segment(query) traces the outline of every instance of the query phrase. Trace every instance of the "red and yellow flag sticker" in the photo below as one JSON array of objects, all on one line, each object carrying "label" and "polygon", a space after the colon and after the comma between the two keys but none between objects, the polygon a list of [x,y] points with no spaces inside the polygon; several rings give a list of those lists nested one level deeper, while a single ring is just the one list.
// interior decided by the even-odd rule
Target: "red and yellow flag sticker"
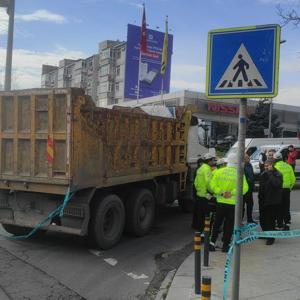
[{"label": "red and yellow flag sticker", "polygon": [[47,152],[46,154],[47,160],[49,163],[53,163],[54,157],[54,143],[53,138],[50,137],[52,136],[48,136],[47,147]]}]

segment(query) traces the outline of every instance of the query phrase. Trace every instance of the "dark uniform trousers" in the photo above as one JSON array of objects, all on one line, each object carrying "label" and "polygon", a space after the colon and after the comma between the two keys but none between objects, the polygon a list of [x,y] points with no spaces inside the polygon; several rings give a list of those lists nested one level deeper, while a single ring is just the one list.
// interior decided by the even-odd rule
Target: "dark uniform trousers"
[{"label": "dark uniform trousers", "polygon": [[264,207],[261,208],[260,213],[260,224],[263,231],[272,231],[276,228],[275,227],[276,220],[281,208],[280,204],[276,205],[268,205]]},{"label": "dark uniform trousers", "polygon": [[223,232],[223,241],[224,245],[229,245],[231,240],[232,235],[234,226],[234,217],[235,205],[226,204],[222,203],[218,203],[217,205],[215,217],[212,234],[211,238],[211,242],[215,243],[218,237],[219,231],[220,228],[224,221]]},{"label": "dark uniform trousers", "polygon": [[282,192],[282,200],[281,207],[278,212],[279,212],[278,217],[278,225],[279,227],[283,227],[284,224],[290,224],[291,219],[290,210],[290,189],[286,188],[284,188]]},{"label": "dark uniform trousers", "polygon": [[205,224],[205,217],[210,215],[211,210],[208,199],[204,197],[198,197],[197,195],[194,207],[193,218],[192,227],[196,230],[200,232],[203,232]]}]

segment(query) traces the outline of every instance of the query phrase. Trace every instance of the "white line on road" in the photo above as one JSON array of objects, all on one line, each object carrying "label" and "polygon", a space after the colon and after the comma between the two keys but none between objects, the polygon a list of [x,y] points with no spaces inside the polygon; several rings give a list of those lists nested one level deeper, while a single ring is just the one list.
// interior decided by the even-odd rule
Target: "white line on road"
[{"label": "white line on road", "polygon": [[108,258],[104,259],[104,261],[112,266],[115,266],[118,262],[116,259],[112,258]]},{"label": "white line on road", "polygon": [[148,276],[144,274],[138,275],[131,272],[126,274],[128,275],[128,276],[136,280],[141,279],[147,279],[148,277]]},{"label": "white line on road", "polygon": [[100,256],[102,255],[102,252],[98,250],[94,249],[89,249],[88,251],[92,254],[99,257]]}]

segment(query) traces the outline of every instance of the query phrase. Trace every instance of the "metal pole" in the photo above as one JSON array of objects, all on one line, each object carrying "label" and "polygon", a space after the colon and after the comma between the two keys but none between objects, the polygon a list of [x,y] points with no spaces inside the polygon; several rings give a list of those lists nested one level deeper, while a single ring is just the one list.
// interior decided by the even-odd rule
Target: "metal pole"
[{"label": "metal pole", "polygon": [[6,64],[4,90],[6,91],[10,91],[11,89],[11,80],[12,64],[13,44],[14,20],[15,0],[10,0],[8,8],[9,20],[8,34],[7,45]]},{"label": "metal pole", "polygon": [[272,116],[272,112],[273,106],[272,99],[271,97],[270,102],[269,114],[269,118],[268,133],[268,138],[269,138],[273,137],[271,135],[271,130]]},{"label": "metal pole", "polygon": [[199,232],[195,232],[194,239],[194,245],[195,271],[194,277],[195,281],[195,294],[199,295],[201,292],[201,233]]},{"label": "metal pole", "polygon": [[138,70],[138,75],[137,90],[137,104],[139,103],[140,89],[140,76],[141,60],[142,55],[141,50],[141,48],[140,51],[139,57]]},{"label": "metal pole", "polygon": [[[238,146],[238,156],[237,179],[237,196],[235,210],[235,219],[234,228],[237,229],[241,227],[242,216],[243,190],[244,161],[245,149],[246,124],[247,99],[241,99],[240,102],[239,121]],[[232,296],[232,300],[239,300],[239,292],[240,270],[240,260],[241,250],[240,245],[235,245],[233,253],[233,269]],[[240,237],[240,233],[236,232],[236,238],[239,239]]]}]

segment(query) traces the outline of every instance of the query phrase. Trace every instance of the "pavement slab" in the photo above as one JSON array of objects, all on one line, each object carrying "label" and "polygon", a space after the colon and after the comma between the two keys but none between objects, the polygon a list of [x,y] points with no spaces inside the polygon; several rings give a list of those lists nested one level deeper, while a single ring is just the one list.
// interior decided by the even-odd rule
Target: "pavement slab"
[{"label": "pavement slab", "polygon": [[[290,300],[300,300],[300,238],[292,238],[290,239],[276,239],[274,244],[270,246],[265,245],[265,240],[257,240],[251,243],[242,245],[241,260],[240,300],[256,299],[263,300],[285,299]],[[194,254],[191,254],[183,263],[175,274],[166,299],[171,300],[199,299],[200,296],[194,294]],[[209,268],[202,267],[202,275],[211,276],[212,280],[212,295],[211,299],[223,299],[223,280],[226,255],[220,251],[210,252]],[[291,229],[300,229],[300,214],[293,214],[293,222]],[[228,299],[230,299],[232,274],[230,274],[229,283]]]}]

